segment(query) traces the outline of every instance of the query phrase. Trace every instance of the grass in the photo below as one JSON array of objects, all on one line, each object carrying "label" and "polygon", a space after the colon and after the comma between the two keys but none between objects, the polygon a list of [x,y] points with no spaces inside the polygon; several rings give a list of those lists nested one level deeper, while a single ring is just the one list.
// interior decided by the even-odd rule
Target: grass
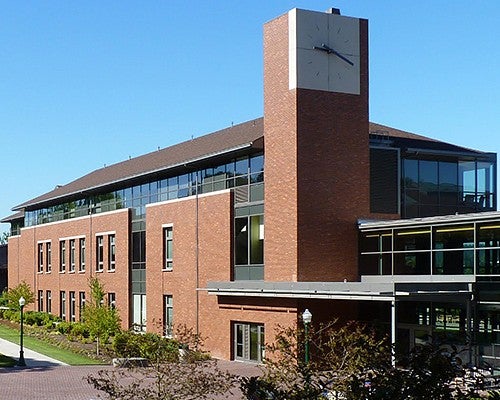
[{"label": "grass", "polygon": [[[25,335],[24,336],[24,346],[29,349],[45,355],[70,365],[90,365],[101,364],[100,362],[70,351],[45,342],[41,340]],[[19,343],[19,332],[17,329],[13,329],[4,325],[0,324],[0,337],[14,343]],[[0,358],[0,367],[1,365],[2,360]]]}]

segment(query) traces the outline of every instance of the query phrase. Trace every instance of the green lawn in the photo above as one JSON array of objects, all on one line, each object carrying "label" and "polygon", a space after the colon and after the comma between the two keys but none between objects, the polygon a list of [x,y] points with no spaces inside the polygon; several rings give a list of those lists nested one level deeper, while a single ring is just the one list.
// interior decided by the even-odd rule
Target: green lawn
[{"label": "green lawn", "polygon": [[[26,335],[24,337],[24,346],[29,349],[71,365],[82,365],[101,364],[100,362],[70,351],[53,345]],[[19,331],[0,324],[0,338],[10,341],[14,343],[19,343]],[[2,366],[2,359],[0,359],[0,366]]]}]

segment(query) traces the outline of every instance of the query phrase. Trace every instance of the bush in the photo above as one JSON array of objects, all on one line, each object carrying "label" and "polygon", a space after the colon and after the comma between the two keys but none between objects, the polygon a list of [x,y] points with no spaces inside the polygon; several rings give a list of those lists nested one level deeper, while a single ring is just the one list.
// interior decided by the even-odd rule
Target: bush
[{"label": "bush", "polygon": [[46,326],[49,320],[52,323],[55,319],[55,317],[48,313],[44,312],[31,311],[27,311],[24,315],[24,321],[27,325],[36,326]]},{"label": "bush", "polygon": [[141,357],[153,361],[159,361],[174,362],[179,360],[179,346],[178,342],[172,339],[164,338],[157,334],[152,333],[138,334],[126,331],[128,332],[122,332],[116,335],[113,342],[113,349],[118,357]]},{"label": "bush", "polygon": [[82,341],[85,339],[89,338],[90,334],[88,327],[83,323],[79,322],[71,323],[70,330],[67,334],[69,340],[78,340]]},{"label": "bush", "polygon": [[70,333],[72,328],[72,323],[70,322],[63,321],[59,323],[58,323],[56,327],[56,330],[60,333],[66,335]]}]

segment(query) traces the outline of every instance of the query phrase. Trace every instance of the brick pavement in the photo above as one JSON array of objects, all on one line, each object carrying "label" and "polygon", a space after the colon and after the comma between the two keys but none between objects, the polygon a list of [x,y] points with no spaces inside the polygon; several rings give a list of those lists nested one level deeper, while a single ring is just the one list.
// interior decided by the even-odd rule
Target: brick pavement
[{"label": "brick pavement", "polygon": [[[23,400],[27,399],[42,400],[48,399],[53,400],[91,400],[98,399],[99,392],[94,389],[87,383],[85,378],[91,374],[95,374],[99,369],[114,368],[110,366],[44,366],[24,368],[17,367],[9,368],[0,368],[0,400]],[[222,370],[226,370],[241,376],[250,376],[259,374],[259,368],[252,364],[224,361],[220,361],[219,366]],[[240,392],[233,394],[216,398],[218,400],[226,399],[233,400],[243,399]]]}]

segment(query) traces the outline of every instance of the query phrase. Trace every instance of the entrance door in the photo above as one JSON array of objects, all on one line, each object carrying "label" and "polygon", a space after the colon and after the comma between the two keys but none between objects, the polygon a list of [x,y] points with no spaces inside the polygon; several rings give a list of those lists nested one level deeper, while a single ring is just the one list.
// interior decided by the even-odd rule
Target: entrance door
[{"label": "entrance door", "polygon": [[264,358],[264,349],[265,345],[264,332],[264,325],[247,323],[234,323],[234,351],[235,359],[245,361],[262,362]]},{"label": "entrance door", "polygon": [[430,326],[420,325],[403,324],[399,324],[397,330],[396,351],[400,354],[404,355],[408,355],[413,348],[417,345],[422,345],[431,342],[432,338],[432,329]]}]

